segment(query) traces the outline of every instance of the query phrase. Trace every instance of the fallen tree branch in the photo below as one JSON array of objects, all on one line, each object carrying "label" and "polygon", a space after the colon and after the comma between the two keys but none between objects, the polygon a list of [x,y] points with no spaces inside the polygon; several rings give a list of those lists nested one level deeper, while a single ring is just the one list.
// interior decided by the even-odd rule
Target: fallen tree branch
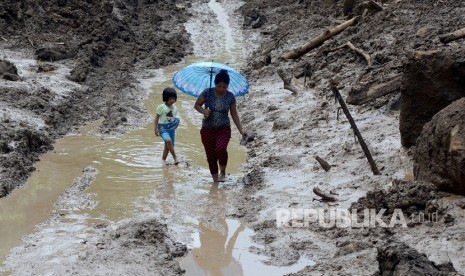
[{"label": "fallen tree branch", "polygon": [[29,38],[27,38],[27,39],[31,45],[33,48],[34,46],[34,45],[31,39]]},{"label": "fallen tree branch", "polygon": [[330,170],[331,169],[331,165],[324,160],[318,156],[315,156],[315,158],[326,172]]},{"label": "fallen tree branch", "polygon": [[322,198],[323,201],[326,201],[333,202],[338,200],[334,197],[330,195],[326,194],[318,187],[314,187],[313,189],[313,193],[314,193]]},{"label": "fallen tree branch", "polygon": [[330,38],[340,33],[347,28],[355,23],[358,17],[355,17],[333,28],[328,29],[318,36],[307,43],[303,46],[295,49],[281,56],[285,59],[296,59],[302,56],[307,53],[311,50],[319,46],[324,42]]},{"label": "fallen tree branch", "polygon": [[273,45],[266,50],[262,52],[262,56],[263,55],[267,56],[266,55],[270,54],[270,52],[277,48],[281,40],[289,34],[291,32],[286,32],[285,34],[280,37],[275,41]]},{"label": "fallen tree branch", "polygon": [[366,53],[366,52],[361,49],[356,47],[349,41],[346,44],[349,48],[353,50],[364,57],[370,67],[371,63],[372,65],[372,61],[370,55]]},{"label": "fallen tree branch", "polygon": [[439,38],[441,42],[446,43],[463,38],[465,37],[465,28],[463,28],[453,32],[442,35]]},{"label": "fallen tree branch", "polygon": [[295,86],[291,84],[292,77],[288,77],[282,69],[279,69],[277,72],[278,76],[280,77],[283,82],[283,88],[292,92],[292,95],[296,95],[298,94],[298,90]]},{"label": "fallen tree branch", "polygon": [[438,50],[431,50],[429,51],[415,51],[414,55],[415,59],[419,60],[420,59],[426,58],[432,56],[440,51]]},{"label": "fallen tree branch", "polygon": [[371,83],[364,86],[356,93],[353,92],[349,93],[349,97],[347,99],[347,103],[355,105],[360,105],[375,99],[392,93],[399,92],[401,87],[401,81],[402,75],[397,75],[388,81],[383,83]]},{"label": "fallen tree branch", "polygon": [[364,58],[367,62],[369,66],[372,64],[371,56],[363,50],[354,46],[349,40],[348,42],[336,48],[326,51],[326,55],[328,53],[337,51],[342,49],[348,47],[352,50],[364,57]]},{"label": "fallen tree branch", "polygon": [[335,96],[342,108],[347,118],[348,119],[352,129],[357,137],[360,144],[370,165],[372,171],[374,175],[380,175],[380,173],[364,140],[352,116],[351,115],[349,110],[334,82],[332,80],[330,86],[330,87]]}]

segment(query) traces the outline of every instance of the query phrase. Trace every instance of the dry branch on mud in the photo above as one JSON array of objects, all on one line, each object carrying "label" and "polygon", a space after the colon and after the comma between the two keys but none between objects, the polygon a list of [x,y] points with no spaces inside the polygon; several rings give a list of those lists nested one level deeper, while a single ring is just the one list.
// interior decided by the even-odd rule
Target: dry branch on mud
[{"label": "dry branch on mud", "polygon": [[318,187],[314,187],[313,190],[314,193],[322,198],[322,201],[333,202],[337,201],[337,199],[333,196],[326,194]]},{"label": "dry branch on mud", "polygon": [[367,62],[369,66],[373,63],[372,62],[371,56],[362,49],[355,47],[349,40],[348,42],[336,48],[327,51],[327,53],[337,51],[339,50],[347,47],[352,50],[361,55]]},{"label": "dry branch on mud", "polygon": [[278,76],[280,77],[283,82],[283,88],[292,92],[292,95],[294,95],[298,94],[298,90],[292,83],[291,85],[292,76],[288,76],[282,69],[279,69],[277,72]]},{"label": "dry branch on mud", "polygon": [[465,28],[463,28],[453,32],[442,35],[439,37],[440,41],[444,43],[448,43],[452,41],[460,39],[465,37]]},{"label": "dry branch on mud", "polygon": [[325,171],[329,171],[331,169],[331,165],[325,161],[325,160],[318,156],[315,156],[315,158]]},{"label": "dry branch on mud", "polygon": [[295,49],[281,56],[285,59],[296,59],[304,55],[313,49],[319,46],[327,40],[340,33],[350,26],[356,23],[357,17],[355,17],[333,28],[325,30],[324,32],[301,47]]}]

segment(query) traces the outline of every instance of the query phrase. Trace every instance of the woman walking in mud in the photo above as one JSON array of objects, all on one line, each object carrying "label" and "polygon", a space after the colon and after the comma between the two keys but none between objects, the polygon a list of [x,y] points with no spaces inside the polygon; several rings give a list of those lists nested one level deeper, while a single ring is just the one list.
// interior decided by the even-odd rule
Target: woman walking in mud
[{"label": "woman walking in mud", "polygon": [[[231,137],[231,133],[230,120],[228,114],[230,113],[233,120],[240,134],[245,138],[246,134],[243,130],[237,111],[235,95],[227,90],[230,80],[229,73],[225,70],[221,70],[215,77],[214,81],[215,87],[205,89],[199,96],[194,106],[197,111],[204,115],[202,126],[200,133],[202,142],[205,149],[210,172],[214,182],[224,182],[226,175],[226,169],[228,158],[227,147]],[[205,104],[205,108],[201,107]],[[218,173],[218,167],[220,172]]]}]

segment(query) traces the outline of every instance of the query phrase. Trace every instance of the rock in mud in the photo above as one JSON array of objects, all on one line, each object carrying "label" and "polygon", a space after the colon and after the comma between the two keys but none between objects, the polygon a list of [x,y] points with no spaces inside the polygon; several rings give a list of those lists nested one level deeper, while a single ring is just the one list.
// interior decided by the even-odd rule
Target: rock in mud
[{"label": "rock in mud", "polygon": [[244,15],[244,19],[243,26],[245,27],[249,27],[249,26],[255,29],[258,28],[260,28],[266,21],[266,19],[264,15],[260,13],[257,9],[253,9],[253,10],[246,12],[248,13]]},{"label": "rock in mud", "polygon": [[401,91],[400,127],[401,139],[402,145],[408,147],[415,145],[424,125],[438,112],[456,100],[465,96],[465,47],[457,49],[447,49],[439,51],[422,52],[418,51],[408,59],[404,67],[405,71]]},{"label": "rock in mud", "polygon": [[65,59],[72,58],[76,55],[76,51],[71,48],[64,45],[55,45],[53,46],[49,46],[40,48],[36,50],[35,55],[36,55],[38,60],[47,61],[56,61]]},{"label": "rock in mud", "polygon": [[371,209],[375,208],[378,212],[381,209],[386,209],[385,215],[393,214],[394,210],[399,208],[402,209],[404,215],[410,215],[417,212],[424,212],[430,204],[432,202],[439,197],[436,187],[432,183],[421,182],[394,181],[393,186],[386,190],[376,190],[367,192],[366,196],[360,198],[357,202],[353,203],[350,209],[362,210],[367,208]]},{"label": "rock in mud", "polygon": [[435,184],[439,190],[459,194],[465,195],[465,97],[453,103],[436,114],[430,122],[425,125],[417,141],[417,146],[414,152],[414,173],[415,179],[431,182]]},{"label": "rock in mud", "polygon": [[68,79],[72,81],[80,83],[81,82],[85,82],[87,78],[87,76],[89,72],[89,68],[85,65],[81,63],[80,63],[72,70],[71,71],[69,76],[67,76]]},{"label": "rock in mud", "polygon": [[12,81],[16,81],[20,79],[20,78],[18,75],[18,74],[16,66],[12,63],[6,60],[0,60],[0,75],[3,79]]},{"label": "rock in mud", "polygon": [[38,66],[37,72],[39,73],[50,72],[56,70],[56,67],[54,65],[47,63],[40,63]]},{"label": "rock in mud", "polygon": [[285,130],[290,128],[292,126],[292,122],[290,118],[279,118],[275,120],[272,127],[273,131],[281,130]]},{"label": "rock in mud", "polygon": [[445,264],[437,265],[428,259],[426,255],[420,253],[404,244],[396,244],[394,243],[386,246],[378,248],[378,255],[377,259],[379,263],[380,273],[383,276],[396,276],[419,275],[459,275],[450,262]]}]

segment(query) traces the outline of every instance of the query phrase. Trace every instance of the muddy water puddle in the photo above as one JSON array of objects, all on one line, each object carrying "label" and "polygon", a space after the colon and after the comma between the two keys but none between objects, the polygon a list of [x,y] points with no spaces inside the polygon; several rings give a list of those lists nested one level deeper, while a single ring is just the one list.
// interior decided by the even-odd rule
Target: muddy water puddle
[{"label": "muddy water puddle", "polygon": [[289,273],[295,272],[309,265],[315,265],[312,260],[302,257],[294,264],[290,266],[270,266],[265,264],[267,257],[262,256],[252,253],[249,249],[252,245],[256,248],[262,248],[251,239],[255,232],[246,226],[239,220],[227,218],[227,208],[224,204],[225,199],[230,192],[223,185],[219,186],[214,184],[209,187],[207,201],[202,206],[202,210],[201,215],[198,221],[198,230],[192,234],[193,239],[188,245],[190,250],[187,256],[179,259],[180,266],[186,271],[186,275],[209,275],[213,276],[228,275],[283,275]]}]

